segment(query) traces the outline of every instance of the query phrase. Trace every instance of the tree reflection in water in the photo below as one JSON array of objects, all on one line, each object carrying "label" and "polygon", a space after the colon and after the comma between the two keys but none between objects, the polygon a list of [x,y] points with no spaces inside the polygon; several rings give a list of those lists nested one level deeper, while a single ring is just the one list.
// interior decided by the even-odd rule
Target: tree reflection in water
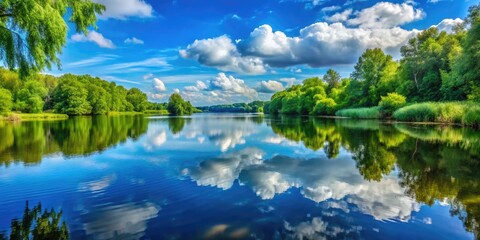
[{"label": "tree reflection in water", "polygon": [[61,223],[62,215],[62,211],[56,212],[54,209],[42,211],[41,203],[30,209],[27,201],[22,219],[13,219],[11,222],[11,227],[9,236],[5,233],[0,233],[0,239],[21,240],[29,239],[38,240],[65,240],[69,239],[69,232],[66,224],[63,220]]},{"label": "tree reflection in water", "polygon": [[112,146],[125,141],[130,138],[137,139],[147,131],[148,120],[141,116],[118,116],[114,117],[102,116],[97,116],[93,117],[74,117],[65,121],[54,121],[44,122],[38,121],[16,124],[0,121],[0,159],[0,165],[8,166],[12,163],[16,162],[20,162],[28,165],[40,163],[44,156],[60,152],[65,156],[88,155],[96,152],[105,150]]},{"label": "tree reflection in water", "polygon": [[302,118],[282,117],[278,119],[273,119],[270,124],[274,132],[292,141],[301,142],[307,147],[313,150],[323,149],[329,158],[335,158],[341,148],[351,153],[361,175],[368,181],[380,181],[396,167],[398,168],[401,185],[406,189],[406,193],[421,203],[432,205],[437,201],[450,203],[451,208],[450,213],[459,217],[464,223],[466,229],[480,239],[480,132],[473,129],[450,126],[417,126],[398,124],[399,125],[383,124],[377,121],[339,120],[333,121],[315,118]]}]

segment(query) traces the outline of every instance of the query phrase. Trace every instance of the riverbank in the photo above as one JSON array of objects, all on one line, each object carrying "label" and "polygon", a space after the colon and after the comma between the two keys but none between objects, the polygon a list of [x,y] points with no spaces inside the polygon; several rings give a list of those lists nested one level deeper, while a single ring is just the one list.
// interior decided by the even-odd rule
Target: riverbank
[{"label": "riverbank", "polygon": [[65,120],[69,118],[69,116],[65,114],[49,113],[8,113],[0,115],[0,121],[10,121],[14,122],[19,121],[39,121],[60,120]]},{"label": "riverbank", "polygon": [[433,123],[442,124],[454,124],[473,127],[480,127],[480,104],[472,102],[427,102],[423,103],[418,103],[399,108],[391,114],[385,114],[380,107],[346,109],[340,110],[336,112],[336,116],[357,119],[379,119],[388,120],[396,122],[409,123],[420,123],[429,124]]}]

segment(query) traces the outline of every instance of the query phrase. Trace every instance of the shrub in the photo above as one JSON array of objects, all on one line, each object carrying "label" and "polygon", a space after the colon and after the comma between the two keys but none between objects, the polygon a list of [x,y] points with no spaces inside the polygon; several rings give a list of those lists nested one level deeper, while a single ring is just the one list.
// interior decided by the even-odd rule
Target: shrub
[{"label": "shrub", "polygon": [[358,119],[377,119],[381,116],[379,107],[373,107],[369,108],[362,108],[344,109],[336,112],[337,116],[353,118]]},{"label": "shrub", "polygon": [[387,97],[386,95],[381,97],[381,101],[379,102],[379,106],[384,113],[389,116],[398,109],[406,105],[406,97],[403,96],[397,93],[388,93]]},{"label": "shrub", "polygon": [[312,114],[317,115],[334,115],[335,113],[337,104],[336,103],[333,99],[329,98],[325,98],[317,102],[312,112]]}]

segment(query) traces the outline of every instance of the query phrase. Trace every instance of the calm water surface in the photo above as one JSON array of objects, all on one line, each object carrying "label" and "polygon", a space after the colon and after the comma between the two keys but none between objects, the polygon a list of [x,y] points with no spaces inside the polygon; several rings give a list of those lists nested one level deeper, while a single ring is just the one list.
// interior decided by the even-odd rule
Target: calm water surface
[{"label": "calm water surface", "polygon": [[437,126],[392,125],[371,121],[335,120],[313,118],[265,117],[254,115],[229,115],[200,114],[183,118],[125,116],[117,117],[81,117],[55,122],[24,122],[20,124],[0,122],[0,230],[8,230],[12,219],[21,217],[27,200],[32,204],[40,202],[46,208],[61,209],[73,239],[358,239],[474,239],[479,236],[480,210],[480,132],[464,128]]}]

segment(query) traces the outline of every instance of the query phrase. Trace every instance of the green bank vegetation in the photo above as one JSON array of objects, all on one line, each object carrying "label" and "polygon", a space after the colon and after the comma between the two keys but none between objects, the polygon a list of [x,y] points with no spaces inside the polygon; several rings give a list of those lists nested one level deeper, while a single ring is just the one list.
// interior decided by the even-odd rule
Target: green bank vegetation
[{"label": "green bank vegetation", "polygon": [[[137,88],[127,89],[112,82],[107,81],[87,75],[80,76],[69,74],[58,77],[47,75],[35,74],[22,79],[17,72],[4,69],[0,69],[0,113],[2,113],[0,119],[8,120],[63,119],[68,115],[72,116],[77,115],[126,115],[147,113],[150,114],[169,114],[167,109],[170,105],[166,103],[155,103],[147,101],[147,95]],[[183,100],[180,95],[176,94],[171,110],[178,109],[185,109],[171,114],[190,114],[196,110],[190,103]],[[174,106],[183,101],[184,106],[180,108]]]},{"label": "green bank vegetation", "polygon": [[293,86],[274,94],[271,99],[264,107],[265,113],[275,114],[336,116],[356,118],[391,118],[401,121],[423,121],[457,123],[472,126],[480,126],[480,64],[480,41],[480,5],[470,7],[468,16],[464,24],[455,27],[453,33],[440,32],[435,28],[427,29],[408,41],[401,49],[402,58],[398,61],[393,60],[392,56],[386,54],[380,49],[368,49],[362,54],[349,78],[341,78],[339,73],[330,68],[322,78],[311,78],[304,80],[302,84]]},{"label": "green bank vegetation", "polygon": [[228,104],[199,107],[197,108],[203,112],[221,113],[223,112],[234,113],[254,113],[263,112],[263,108],[266,102],[262,101],[252,101],[254,102],[246,103],[240,103]]}]

